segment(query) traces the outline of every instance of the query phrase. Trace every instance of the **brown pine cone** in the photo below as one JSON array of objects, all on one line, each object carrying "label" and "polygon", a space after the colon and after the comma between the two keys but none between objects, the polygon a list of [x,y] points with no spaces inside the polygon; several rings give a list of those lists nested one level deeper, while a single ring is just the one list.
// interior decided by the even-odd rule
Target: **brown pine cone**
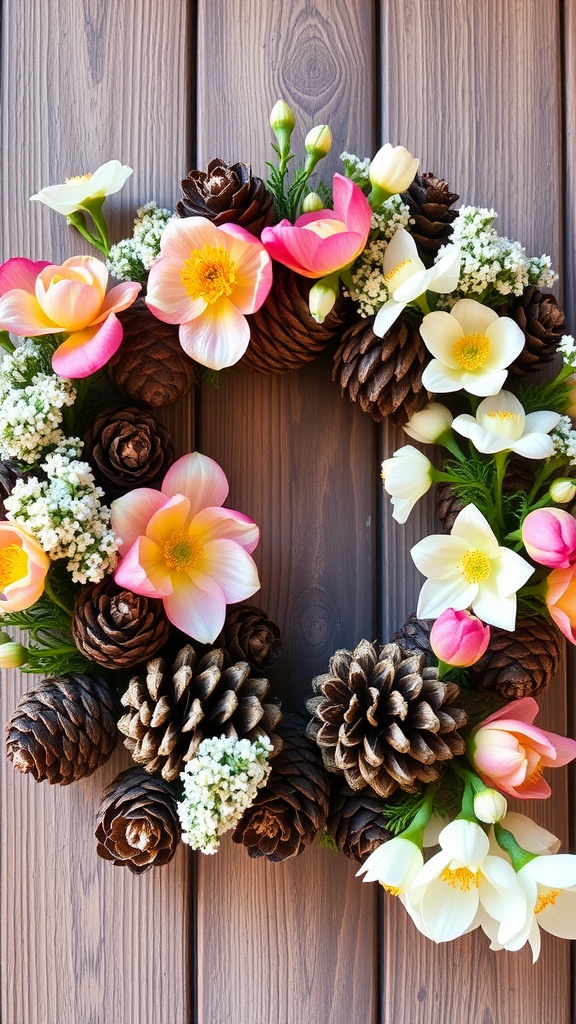
[{"label": "brown pine cone", "polygon": [[132,668],[143,663],[157,654],[168,641],[171,629],[161,600],[140,596],[117,585],[112,576],[107,575],[99,583],[83,585],[75,602],[72,623],[72,634],[77,647],[85,657],[103,667],[110,669]]},{"label": "brown pine cone", "polygon": [[274,760],[268,781],[241,819],[233,834],[233,840],[246,846],[251,857],[264,857],[273,862],[279,862],[301,854],[324,829],[329,806],[330,783],[315,745],[304,734],[305,723],[294,716],[285,716],[278,730],[283,742],[282,750]]},{"label": "brown pine cone", "polygon": [[488,649],[481,659],[470,669],[475,686],[498,695],[504,702],[528,696],[535,696],[542,692],[553,680],[558,670],[562,644],[561,634],[550,620],[540,615],[517,620],[515,630],[511,632],[492,626]]},{"label": "brown pine cone", "polygon": [[50,784],[66,785],[92,774],[109,759],[116,745],[117,739],[115,704],[112,688],[105,680],[81,675],[71,675],[60,677],[50,677],[34,685],[19,701],[6,728],[7,755],[22,774],[31,773],[37,783],[47,779]]},{"label": "brown pine cone", "polygon": [[117,314],[124,331],[123,341],[119,349],[104,367],[106,373],[115,391],[124,399],[148,408],[158,408],[175,403],[189,392],[196,381],[194,363],[183,350],[179,341],[179,327],[159,321],[148,309],[143,299],[139,298],[127,309]]},{"label": "brown pine cone", "polygon": [[228,610],[224,627],[224,645],[232,661],[245,661],[257,672],[269,670],[280,658],[282,651],[282,646],[279,627],[269,620],[266,613],[261,609],[251,605],[242,605]]},{"label": "brown pine cone", "polygon": [[333,309],[321,325],[311,315],[308,302],[310,290],[314,282],[310,279],[298,275],[286,267],[275,264],[272,288],[263,305],[257,312],[247,318],[250,326],[250,343],[238,366],[249,372],[263,374],[276,374],[294,370],[317,357],[341,332],[345,322],[346,303],[340,295]]},{"label": "brown pine cone", "polygon": [[410,232],[416,242],[420,256],[426,267],[431,267],[440,248],[450,238],[452,222],[457,218],[457,211],[449,208],[458,200],[459,196],[450,192],[447,183],[431,173],[417,174],[408,191],[402,194],[402,200],[408,205],[411,219],[415,222],[410,227]]},{"label": "brown pine cone", "polygon": [[437,660],[430,646],[430,633],[434,619],[419,619],[415,613],[411,613],[403,624],[392,637],[392,642],[398,644],[406,657],[411,652],[417,651],[423,655],[425,660],[424,664],[428,667],[437,665]]},{"label": "brown pine cone", "polygon": [[24,475],[20,469],[18,463],[13,460],[7,460],[0,463],[0,520],[4,521],[7,517],[4,505],[4,499],[10,495],[17,480],[22,479]]},{"label": "brown pine cone", "polygon": [[554,357],[561,339],[568,331],[564,313],[553,295],[541,292],[538,288],[532,286],[525,289],[522,295],[498,309],[500,316],[508,316],[518,323],[525,335],[525,345],[521,353],[508,368],[511,375],[521,376],[538,371]]},{"label": "brown pine cone", "polygon": [[277,219],[272,195],[267,190],[263,180],[252,175],[250,166],[244,163],[227,164],[217,157],[209,163],[206,171],[192,170],[182,182],[182,199],[177,205],[176,210],[179,217],[201,216],[209,219],[217,226],[228,223],[238,224],[259,238],[264,227],[275,224]]},{"label": "brown pine cone", "polygon": [[109,409],[99,415],[84,435],[85,455],[93,468],[97,481],[105,490],[110,497],[116,497],[138,487],[145,486],[151,487],[159,486],[174,457],[174,448],[168,431],[148,413],[136,408],[119,408]]},{"label": "brown pine cone", "polygon": [[181,831],[178,817],[176,794],[173,787],[162,779],[152,777],[139,767],[132,767],[118,775],[103,793],[97,814],[95,834],[98,841],[97,855],[113,864],[126,866],[132,873],[140,874],[152,867],[166,865],[173,857],[181,837]]},{"label": "brown pine cone", "polygon": [[388,417],[395,426],[403,426],[414,413],[420,411],[428,403],[428,394],[422,383],[422,374],[426,360],[426,349],[419,332],[419,326],[406,316],[401,316],[382,339],[375,336],[372,329],[374,318],[359,319],[343,333],[341,343],[334,356],[333,380],[340,383],[342,398],[346,393],[350,400],[356,402],[378,422]]},{"label": "brown pine cone", "polygon": [[307,708],[313,716],[307,731],[321,749],[325,765],[330,771],[341,772],[352,789],[359,790],[369,786],[381,797],[389,797],[398,787],[407,792],[416,792],[439,777],[443,763],[464,752],[464,741],[456,730],[466,722],[465,712],[452,706],[460,690],[454,683],[438,681],[438,668],[425,666],[425,657],[419,652],[402,650],[397,644],[391,643],[383,646],[363,640],[354,651],[339,650],[330,659],[329,672],[315,678],[312,684],[316,696],[307,701]]},{"label": "brown pine cone", "polygon": [[328,824],[328,829],[335,841],[339,851],[360,864],[381,845],[393,837],[385,825],[385,820],[382,812],[383,801],[366,790],[355,792],[348,785],[344,779],[337,779],[332,783]]},{"label": "brown pine cone", "polygon": [[117,723],[135,762],[153,774],[160,773],[166,781],[176,780],[185,763],[194,757],[202,740],[208,737],[247,738],[253,742],[259,735],[267,735],[277,750],[280,744],[274,730],[282,717],[278,704],[263,702],[269,688],[268,679],[250,677],[250,666],[245,662],[238,662],[224,669],[225,653],[222,649],[213,648],[198,661],[195,650],[189,645],[179,651],[171,668],[160,658],[149,661],[144,672],[133,677],[120,702],[129,710]]}]

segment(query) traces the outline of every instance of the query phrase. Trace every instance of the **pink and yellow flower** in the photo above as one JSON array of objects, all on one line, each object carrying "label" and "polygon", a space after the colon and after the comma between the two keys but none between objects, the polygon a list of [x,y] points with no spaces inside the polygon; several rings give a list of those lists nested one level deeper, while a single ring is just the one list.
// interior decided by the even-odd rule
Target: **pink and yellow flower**
[{"label": "pink and yellow flower", "polygon": [[447,664],[459,667],[468,667],[476,663],[483,655],[487,649],[490,638],[490,627],[484,625],[478,618],[467,611],[448,608],[435,620],[430,633],[430,646],[437,657]]},{"label": "pink and yellow flower", "polygon": [[54,371],[61,376],[74,379],[86,377],[100,369],[119,348],[123,335],[122,326],[115,314],[131,305],[140,290],[140,285],[130,282],[119,284],[107,292],[108,272],[101,260],[88,256],[76,256],[58,266],[16,258],[8,261],[0,269],[0,323],[4,329],[19,335],[31,337],[65,333],[66,338],[54,353],[52,361]]},{"label": "pink and yellow flower", "polygon": [[567,568],[576,561],[576,519],[565,510],[553,508],[540,508],[529,513],[522,525],[522,539],[528,555],[539,564],[556,569]]},{"label": "pink and yellow flower", "polygon": [[553,569],[549,574],[545,582],[546,589],[545,598],[549,613],[554,622],[564,635],[572,644],[576,644],[576,563],[566,568]]},{"label": "pink and yellow flower", "polygon": [[162,599],[169,620],[186,634],[203,643],[212,643],[224,625],[226,604],[241,601],[255,593],[260,587],[256,566],[250,555],[259,541],[259,529],[253,521],[239,512],[221,507],[228,493],[228,482],[220,466],[208,457],[196,452],[182,457],[170,468],[159,491],[141,487],[112,502],[112,527],[119,536],[122,559],[115,575],[118,584],[144,596]]},{"label": "pink and yellow flower", "polygon": [[30,607],[39,599],[44,589],[44,581],[50,565],[50,560],[35,538],[21,527],[11,522],[0,522],[0,613],[21,611]]},{"label": "pink and yellow flower", "polygon": [[257,311],[266,299],[272,283],[271,260],[263,245],[248,232],[236,224],[226,224],[218,227],[202,216],[171,220],[161,236],[161,256],[150,271],[146,302],[153,314],[166,323],[179,324],[179,339],[184,351],[200,364],[216,370],[232,365],[242,357],[249,343],[250,329],[246,316]]}]

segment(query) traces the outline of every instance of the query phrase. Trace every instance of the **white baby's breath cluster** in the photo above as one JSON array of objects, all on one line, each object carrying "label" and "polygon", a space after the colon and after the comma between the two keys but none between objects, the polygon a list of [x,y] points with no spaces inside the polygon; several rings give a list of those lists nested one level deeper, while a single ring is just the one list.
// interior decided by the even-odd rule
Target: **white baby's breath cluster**
[{"label": "white baby's breath cluster", "polygon": [[63,408],[74,403],[76,393],[71,381],[63,379],[52,373],[47,358],[33,342],[26,341],[11,353],[5,355],[0,370],[0,459],[13,459],[30,465],[37,462],[46,448],[60,443],[65,438],[60,428],[63,417]]},{"label": "white baby's breath cluster", "polygon": [[555,454],[565,456],[571,465],[576,465],[576,430],[573,429],[572,422],[569,416],[562,416],[557,426],[551,433]]},{"label": "white baby's breath cluster", "polygon": [[369,157],[361,158],[354,154],[343,151],[340,156],[340,160],[344,165],[345,175],[357,184],[362,188],[370,188],[369,170],[371,161]]},{"label": "white baby's breath cluster", "polygon": [[89,464],[78,458],[83,443],[77,438],[70,438],[43,459],[40,465],[40,473],[17,481],[11,493],[4,501],[8,520],[18,523],[36,538],[45,552],[54,560],[64,559],[73,581],[78,583],[97,582],[114,569],[117,561],[118,540],[110,525],[110,509],[101,503],[104,492],[96,485]]},{"label": "white baby's breath cluster", "polygon": [[569,335],[564,335],[561,340],[558,346],[558,350],[562,355],[564,364],[576,369],[576,342],[573,336]]},{"label": "white baby's breath cluster", "polygon": [[137,210],[132,237],[121,241],[111,247],[106,265],[110,273],[120,281],[144,281],[148,272],[160,254],[160,239],[164,229],[173,216],[170,210],[158,207],[154,202],[149,202]]},{"label": "white baby's breath cluster", "polygon": [[404,203],[399,195],[395,195],[384,201],[378,212],[372,213],[371,224],[371,231],[367,245],[353,266],[351,275],[353,286],[345,293],[357,304],[360,317],[364,318],[374,315],[389,296],[384,280],[382,266],[384,253],[391,238],[400,227],[406,228],[410,222],[409,207]]},{"label": "white baby's breath cluster", "polygon": [[221,835],[236,825],[245,811],[253,802],[259,789],[265,784],[271,769],[267,759],[273,747],[268,737],[260,737],[254,742],[223,737],[203,740],[199,747],[197,756],[189,762],[180,777],[184,785],[184,797],[178,804],[178,812],[183,831],[182,840],[193,848],[207,854],[217,853]]}]

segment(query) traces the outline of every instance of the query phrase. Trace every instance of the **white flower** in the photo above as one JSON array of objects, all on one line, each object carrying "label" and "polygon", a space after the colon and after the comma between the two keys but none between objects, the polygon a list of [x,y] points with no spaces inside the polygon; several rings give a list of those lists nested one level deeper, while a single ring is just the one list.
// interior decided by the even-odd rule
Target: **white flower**
[{"label": "white flower", "polygon": [[573,336],[569,335],[564,335],[558,345],[558,351],[562,354],[564,363],[571,367],[576,367],[576,342]]},{"label": "white flower", "polygon": [[413,181],[419,166],[419,160],[414,158],[404,146],[393,147],[391,143],[385,143],[371,161],[369,169],[369,176],[372,184],[391,195],[404,192]]},{"label": "white flower", "polygon": [[379,881],[385,889],[393,895],[399,896],[405,894],[423,865],[423,857],[421,849],[416,844],[405,838],[398,836],[384,843],[373,852],[359,870],[357,876],[365,874],[364,882]]},{"label": "white flower", "polygon": [[419,257],[414,239],[405,229],[399,228],[388,245],[384,254],[383,264],[384,282],[387,288],[389,297],[377,314],[373,327],[376,336],[383,337],[407,305],[421,297],[428,290],[440,293],[452,292],[458,283],[460,268],[460,246],[447,246],[444,255],[433,267],[427,269]]},{"label": "white flower", "polygon": [[507,813],[507,802],[505,797],[496,790],[488,788],[476,794],[474,798],[474,813],[479,820],[486,823],[493,823],[501,821]]},{"label": "white flower", "polygon": [[441,404],[433,401],[420,411],[413,414],[409,421],[404,427],[404,431],[412,438],[423,443],[434,443],[445,433],[450,429],[453,418],[452,414],[448,408]]},{"label": "white flower", "polygon": [[516,322],[507,317],[499,317],[494,310],[471,299],[460,299],[449,312],[437,311],[425,316],[420,327],[420,333],[428,349],[435,357],[423,371],[422,382],[427,390],[438,393],[448,393],[463,389],[476,396],[495,395],[502,387],[507,375],[506,368],[524,348],[525,335]]},{"label": "white flower", "polygon": [[392,497],[393,517],[398,523],[404,523],[407,519],[416,502],[428,491],[432,483],[432,465],[426,456],[411,445],[407,445],[396,451],[391,458],[383,461],[381,473],[385,490]]},{"label": "white flower", "polygon": [[557,853],[560,848],[560,839],[522,813],[509,811],[499,823],[503,828],[511,832],[520,847],[530,853],[541,854]]},{"label": "white flower", "polygon": [[550,457],[554,451],[554,442],[548,433],[558,425],[561,418],[559,414],[551,411],[538,411],[526,415],[520,402],[512,393],[502,390],[499,394],[486,398],[479,404],[475,417],[465,414],[456,417],[452,424],[453,429],[465,437],[469,438],[477,450],[485,454],[493,454],[504,451],[512,451],[526,458],[543,459]]},{"label": "white flower", "polygon": [[418,618],[435,618],[448,608],[462,610],[471,607],[475,614],[485,622],[508,630],[514,630],[516,615],[516,593],[526,582],[535,570],[522,557],[508,548],[499,546],[498,541],[484,516],[474,504],[468,504],[457,516],[450,535],[433,535],[423,539],[411,549],[412,558],[419,571],[428,578],[421,589],[417,611]]},{"label": "white flower", "polygon": [[82,208],[92,200],[102,199],[119,191],[133,171],[130,167],[122,165],[118,160],[111,160],[101,166],[93,173],[67,179],[66,183],[46,187],[29,199],[41,202],[57,212],[67,216]]},{"label": "white flower", "polygon": [[569,416],[561,416],[557,425],[551,434],[552,438],[554,453],[563,455],[567,458],[571,465],[576,465],[576,432],[572,426],[572,422]]}]

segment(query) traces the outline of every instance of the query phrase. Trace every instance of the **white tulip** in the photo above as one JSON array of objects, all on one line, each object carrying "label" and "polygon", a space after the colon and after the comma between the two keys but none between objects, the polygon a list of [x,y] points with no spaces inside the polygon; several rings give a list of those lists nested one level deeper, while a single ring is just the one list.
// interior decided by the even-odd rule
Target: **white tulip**
[{"label": "white tulip", "polygon": [[416,502],[428,491],[432,483],[432,465],[425,455],[410,444],[397,450],[392,457],[383,461],[381,474],[386,492],[391,496],[393,509],[393,518],[400,523],[404,523],[407,519]]}]

